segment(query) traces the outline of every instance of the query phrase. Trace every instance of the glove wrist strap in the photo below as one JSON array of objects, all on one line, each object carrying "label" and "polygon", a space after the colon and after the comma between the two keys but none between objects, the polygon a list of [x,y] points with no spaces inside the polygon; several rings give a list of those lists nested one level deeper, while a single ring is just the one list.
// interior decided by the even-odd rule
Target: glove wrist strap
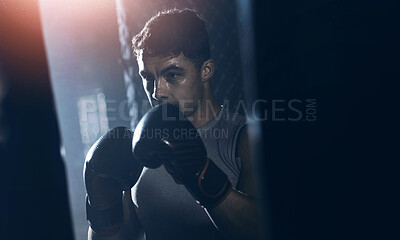
[{"label": "glove wrist strap", "polygon": [[115,234],[108,231],[105,231],[105,229],[115,226],[123,222],[123,212],[122,197],[114,204],[108,208],[103,210],[99,210],[90,205],[89,200],[87,195],[86,198],[86,213],[87,219],[91,228],[96,232],[104,234]]},{"label": "glove wrist strap", "polygon": [[202,170],[197,177],[197,184],[199,191],[198,202],[204,207],[208,209],[212,209],[221,203],[229,193],[231,191],[232,187],[231,183],[225,173],[220,169],[208,158]]}]

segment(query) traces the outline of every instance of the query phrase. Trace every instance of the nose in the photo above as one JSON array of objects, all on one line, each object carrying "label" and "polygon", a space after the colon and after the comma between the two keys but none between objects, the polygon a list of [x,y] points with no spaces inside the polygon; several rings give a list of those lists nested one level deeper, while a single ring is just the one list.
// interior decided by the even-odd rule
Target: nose
[{"label": "nose", "polygon": [[168,96],[167,91],[166,81],[161,77],[155,81],[153,93],[152,95],[153,99],[154,99],[160,102],[167,99]]}]

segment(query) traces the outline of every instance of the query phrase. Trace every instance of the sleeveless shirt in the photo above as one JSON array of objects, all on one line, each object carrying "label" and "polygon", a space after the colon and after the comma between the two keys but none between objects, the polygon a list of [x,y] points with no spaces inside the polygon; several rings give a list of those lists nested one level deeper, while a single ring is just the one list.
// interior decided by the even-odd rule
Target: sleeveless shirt
[{"label": "sleeveless shirt", "polygon": [[[178,185],[168,173],[162,165],[160,168],[154,169],[143,168],[144,169],[136,185],[133,187],[132,196],[133,201],[137,208],[137,214],[146,234],[146,240],[172,239],[176,240],[183,239],[224,239],[215,227],[205,211],[193,198],[183,185]],[[237,184],[241,168],[240,158],[237,157],[236,148],[240,130],[246,125],[246,118],[240,115],[230,113],[224,106],[215,117],[215,118],[197,130],[202,139],[207,151],[208,156],[228,177],[234,188]]]}]

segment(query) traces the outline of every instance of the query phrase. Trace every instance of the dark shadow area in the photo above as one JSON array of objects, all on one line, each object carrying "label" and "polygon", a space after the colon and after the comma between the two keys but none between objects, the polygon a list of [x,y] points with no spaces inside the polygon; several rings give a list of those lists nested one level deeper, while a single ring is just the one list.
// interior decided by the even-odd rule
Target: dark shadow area
[{"label": "dark shadow area", "polygon": [[[265,176],[271,203],[270,213],[275,239],[394,239],[396,234],[393,210],[398,174],[393,171],[398,154],[396,149],[398,122],[397,82],[399,78],[399,41],[398,22],[399,2],[393,1],[256,1],[255,9],[257,63],[257,97],[268,100],[268,104],[258,111],[271,110],[271,102],[275,99],[286,100],[278,106],[285,109],[277,114],[281,120],[270,119],[262,122],[263,143],[265,156],[262,171]],[[299,104],[303,116],[294,122],[287,119],[300,116],[289,108],[287,102],[294,99],[305,101],[315,99],[316,105]],[[309,121],[315,113],[315,121]]]},{"label": "dark shadow area", "polygon": [[48,71],[37,1],[8,1],[0,6],[0,37],[1,105],[1,178],[1,224],[0,239],[13,239],[73,239],[71,220],[69,211],[64,164],[60,155],[60,141]]}]

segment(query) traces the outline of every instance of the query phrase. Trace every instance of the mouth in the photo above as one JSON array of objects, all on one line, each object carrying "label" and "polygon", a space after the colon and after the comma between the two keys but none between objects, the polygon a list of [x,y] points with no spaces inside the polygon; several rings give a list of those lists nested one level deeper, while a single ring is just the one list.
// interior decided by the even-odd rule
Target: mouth
[{"label": "mouth", "polygon": [[152,100],[152,107],[155,107],[162,104],[168,104],[166,103],[173,105],[177,107],[179,107],[179,102],[175,102],[164,100]]},{"label": "mouth", "polygon": [[159,106],[157,105],[163,104],[163,102],[158,100],[152,99],[151,102],[151,106],[154,107]]}]

